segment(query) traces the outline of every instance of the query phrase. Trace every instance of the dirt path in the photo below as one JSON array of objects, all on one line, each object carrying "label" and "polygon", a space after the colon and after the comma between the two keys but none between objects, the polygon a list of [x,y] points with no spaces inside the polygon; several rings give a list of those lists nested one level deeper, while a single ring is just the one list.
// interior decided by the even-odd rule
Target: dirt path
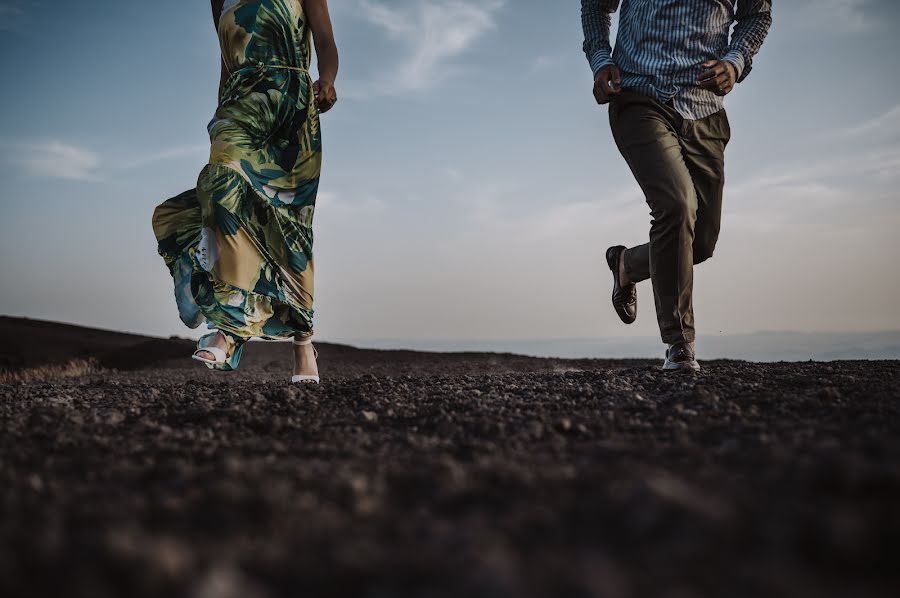
[{"label": "dirt path", "polygon": [[196,369],[162,369],[0,386],[0,592],[1,596],[394,597],[528,597],[897,596],[900,585],[897,550],[900,540],[900,363],[764,364],[714,363],[699,377],[665,376],[649,365],[570,371],[559,361],[533,372],[535,361],[503,361],[502,355],[488,372],[466,377],[431,374],[391,379],[355,371],[316,389],[292,388],[261,366],[234,377],[213,376]]}]

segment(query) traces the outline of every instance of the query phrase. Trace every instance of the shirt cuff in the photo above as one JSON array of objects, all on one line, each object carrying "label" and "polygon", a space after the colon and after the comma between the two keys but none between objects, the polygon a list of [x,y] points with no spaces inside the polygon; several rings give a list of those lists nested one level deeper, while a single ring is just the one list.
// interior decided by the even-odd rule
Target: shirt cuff
[{"label": "shirt cuff", "polygon": [[742,53],[736,50],[730,50],[721,60],[731,63],[736,68],[736,82],[742,81],[745,67],[745,60]]},{"label": "shirt cuff", "polygon": [[609,52],[605,50],[599,50],[594,53],[589,62],[595,79],[597,74],[602,68],[611,65],[615,64],[614,63]]}]

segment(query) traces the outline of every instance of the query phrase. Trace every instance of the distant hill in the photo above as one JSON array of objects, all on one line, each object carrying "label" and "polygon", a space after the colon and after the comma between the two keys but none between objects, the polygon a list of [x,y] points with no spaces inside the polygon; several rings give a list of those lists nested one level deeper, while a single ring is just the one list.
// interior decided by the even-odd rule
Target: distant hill
[{"label": "distant hill", "polygon": [[[93,360],[102,368],[122,370],[161,369],[193,369],[203,372],[202,366],[189,358],[195,347],[195,341],[181,338],[160,338],[31,319],[0,316],[0,333],[5,340],[0,346],[0,370],[18,370],[65,363],[74,360]],[[346,345],[317,342],[322,373],[330,375],[358,375],[368,373],[393,376],[433,374],[438,375],[461,375],[489,373],[557,371],[594,368],[599,364],[598,360],[541,358],[504,353],[478,352],[443,353],[403,350],[362,349]],[[242,372],[266,372],[281,376],[291,362],[290,343],[254,342],[246,347],[240,368]],[[646,364],[645,360],[620,360],[603,360],[603,367],[611,367]]]},{"label": "distant hill", "polygon": [[[702,359],[727,359],[769,362],[785,361],[884,360],[900,359],[900,331],[842,333],[774,331],[745,334],[700,334],[697,343],[698,356]],[[654,337],[606,337],[591,339],[547,339],[527,341],[423,342],[397,340],[369,341],[366,345],[383,348],[402,346],[413,349],[445,351],[454,351],[464,347],[470,350],[487,351],[499,351],[543,357],[605,359],[614,358],[661,358],[664,349],[659,339]]]}]

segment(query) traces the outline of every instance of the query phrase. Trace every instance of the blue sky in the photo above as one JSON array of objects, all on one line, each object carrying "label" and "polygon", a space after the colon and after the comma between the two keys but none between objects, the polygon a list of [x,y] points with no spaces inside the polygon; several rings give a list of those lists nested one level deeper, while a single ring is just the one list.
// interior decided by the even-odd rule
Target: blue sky
[{"label": "blue sky", "polygon": [[[609,135],[606,110],[593,103],[577,0],[344,0],[331,6],[343,65],[337,86],[341,101],[323,120],[326,156],[316,226],[318,333],[332,339],[484,340],[656,336],[649,284],[641,287],[639,324],[624,329],[608,305],[608,276],[602,254],[610,244],[645,242],[649,223],[648,208]],[[5,73],[0,103],[0,244],[3,287],[0,312],[164,335],[187,334],[177,317],[168,274],[156,252],[149,218],[156,203],[193,186],[207,155],[206,125],[214,110],[218,71],[217,44],[206,0],[156,0],[152,2],[0,0],[0,43]],[[697,271],[695,303],[699,330],[708,334],[739,334],[758,330],[867,331],[900,329],[900,191],[900,89],[894,62],[899,53],[900,7],[891,0],[794,0],[776,2],[773,29],[751,75],[726,101],[734,137],[728,149],[723,231],[716,257]]]}]

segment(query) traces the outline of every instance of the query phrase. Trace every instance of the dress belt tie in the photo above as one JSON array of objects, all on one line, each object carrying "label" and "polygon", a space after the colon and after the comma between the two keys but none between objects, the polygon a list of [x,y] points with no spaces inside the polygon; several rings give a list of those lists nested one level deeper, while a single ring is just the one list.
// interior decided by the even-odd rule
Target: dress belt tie
[{"label": "dress belt tie", "polygon": [[288,70],[295,71],[308,74],[309,73],[308,69],[297,67],[286,66],[276,65],[272,65],[261,63],[258,64],[265,68],[277,69],[282,70]]},{"label": "dress belt tie", "polygon": [[238,72],[246,69],[255,68],[273,69],[282,70],[289,70],[309,74],[309,70],[305,68],[282,65],[269,64],[261,62],[250,62],[245,65],[231,72],[230,75],[233,75]]},{"label": "dress belt tie", "polygon": [[[267,69],[295,71],[310,76],[308,69],[283,65],[276,65],[259,62],[250,62],[230,73],[224,88],[225,91],[234,91],[232,88],[239,79],[239,75],[242,71],[245,73],[249,71]],[[237,94],[232,93],[223,95],[223,100],[225,99],[234,101],[241,97]]]}]

